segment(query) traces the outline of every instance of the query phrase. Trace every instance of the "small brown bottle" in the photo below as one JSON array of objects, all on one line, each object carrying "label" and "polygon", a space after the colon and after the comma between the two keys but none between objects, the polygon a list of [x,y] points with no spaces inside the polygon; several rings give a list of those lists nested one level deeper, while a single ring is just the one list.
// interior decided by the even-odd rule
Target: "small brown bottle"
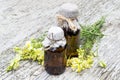
[{"label": "small brown bottle", "polygon": [[61,74],[65,71],[66,61],[65,53],[66,43],[66,39],[65,39],[63,30],[59,27],[51,27],[48,32],[48,34],[44,41],[43,42],[44,47],[45,51],[44,58],[44,63],[45,69],[47,72],[48,73],[52,75],[57,75]]},{"label": "small brown bottle", "polygon": [[60,7],[57,13],[58,25],[59,26],[64,30],[65,37],[67,41],[67,45],[66,50],[67,57],[79,56],[78,55],[76,49],[78,49],[80,45],[80,26],[77,19],[79,13],[77,5],[70,3],[66,3],[61,6]]},{"label": "small brown bottle", "polygon": [[[79,48],[80,44],[80,33],[79,35],[80,31],[81,30],[77,30],[75,34],[73,33],[72,35],[72,32],[67,34],[67,36],[65,36],[67,40],[67,45],[66,52],[68,53],[66,53],[68,57],[77,57],[78,55],[76,50]],[[68,32],[66,31],[65,31],[66,33]]]}]

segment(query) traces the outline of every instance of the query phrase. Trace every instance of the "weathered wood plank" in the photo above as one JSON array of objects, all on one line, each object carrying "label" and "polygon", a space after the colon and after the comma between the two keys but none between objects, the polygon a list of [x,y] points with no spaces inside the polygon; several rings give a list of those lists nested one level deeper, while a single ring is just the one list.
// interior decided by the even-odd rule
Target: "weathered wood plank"
[{"label": "weathered wood plank", "polygon": [[[0,79],[5,80],[120,80],[120,54],[120,25],[120,1],[118,0],[67,0],[62,0],[64,1],[58,0],[9,0],[0,0]],[[90,69],[80,72],[82,73],[77,73],[73,72],[69,67],[65,72],[65,73],[59,76],[52,76],[46,73],[43,67],[39,65],[36,63],[32,63],[32,65],[29,61],[23,62],[22,61],[20,67],[17,71],[7,73],[6,74],[5,69],[8,65],[10,60],[15,56],[15,54],[12,50],[12,47],[16,45],[22,46],[26,40],[27,40],[31,37],[37,37],[48,28],[50,27],[50,25],[55,23],[55,14],[58,9],[59,5],[66,2],[71,2],[77,4],[79,7],[80,14],[79,18],[80,22],[81,23],[85,24],[92,23],[99,19],[102,15],[106,15],[106,22],[104,25],[103,33],[107,36],[103,37],[98,45],[99,49],[98,48],[99,57],[96,57],[95,60],[94,66]],[[97,64],[99,60],[100,59],[105,60],[107,63],[107,68],[105,69],[100,68]]]}]

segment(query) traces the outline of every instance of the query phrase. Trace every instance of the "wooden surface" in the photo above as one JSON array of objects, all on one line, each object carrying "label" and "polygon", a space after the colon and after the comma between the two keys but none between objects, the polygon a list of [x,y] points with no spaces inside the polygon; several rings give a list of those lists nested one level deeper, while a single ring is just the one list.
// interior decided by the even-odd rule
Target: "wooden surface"
[{"label": "wooden surface", "polygon": [[[0,0],[0,80],[120,80],[120,0]],[[8,73],[6,73],[5,69],[9,64],[10,60],[15,56],[15,54],[12,49],[15,45],[21,46],[23,45],[25,41],[29,40],[30,37],[38,37],[39,35],[50,27],[50,25],[55,24],[55,14],[61,4],[65,3],[66,2],[71,2],[77,4],[79,7],[80,14],[79,18],[79,22],[83,24],[93,23],[94,22],[104,15],[106,16],[106,22],[104,25],[103,32],[105,35],[101,40],[99,44],[98,45],[98,52],[99,57],[96,57],[95,60],[93,67],[91,69],[85,70],[80,73],[76,73],[74,72],[69,68],[66,69],[65,73],[59,76],[51,76],[45,72],[44,68],[36,63],[37,62],[24,61],[20,63],[20,67],[16,71],[12,71]],[[107,68],[105,69],[98,67],[98,61],[102,59],[107,63]]]}]

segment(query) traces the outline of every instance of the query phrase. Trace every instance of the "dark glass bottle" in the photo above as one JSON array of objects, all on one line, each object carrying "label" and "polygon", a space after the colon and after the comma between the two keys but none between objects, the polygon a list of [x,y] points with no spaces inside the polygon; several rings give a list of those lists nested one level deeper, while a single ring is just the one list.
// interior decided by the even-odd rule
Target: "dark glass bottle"
[{"label": "dark glass bottle", "polygon": [[67,45],[66,52],[68,53],[66,53],[68,57],[77,57],[78,55],[76,50],[79,48],[80,44],[80,30],[79,29],[75,32],[69,30],[65,30],[64,28],[64,32],[67,34],[65,36],[67,41]]},{"label": "dark glass bottle", "polygon": [[57,75],[62,74],[65,70],[66,62],[65,51],[65,47],[60,47],[56,48],[51,48],[47,50],[45,50],[44,59],[44,63],[45,69],[47,72],[48,73],[51,75]]},{"label": "dark glass bottle", "polygon": [[57,75],[62,74],[65,70],[66,63],[66,59],[67,59],[65,55],[66,44],[66,40],[64,36],[64,32],[60,27],[56,26],[55,27],[51,27],[48,31],[48,33],[44,41],[42,42],[44,47],[45,52],[44,57],[44,63],[45,69],[49,74],[53,75]]},{"label": "dark glass bottle", "polygon": [[77,21],[77,19],[74,24],[71,20],[71,23],[75,25],[76,29],[77,30],[72,30],[68,24],[70,23],[66,21],[63,22],[64,26],[62,28],[64,32],[65,37],[67,42],[66,53],[67,57],[77,57],[78,55],[76,50],[79,48],[80,44],[80,27]]},{"label": "dark glass bottle", "polygon": [[78,49],[80,45],[80,26],[77,18],[78,18],[79,13],[79,9],[77,5],[72,3],[66,3],[62,5],[61,5],[57,13],[57,22],[58,26],[62,28],[64,31],[65,37],[67,41],[67,46],[66,51],[67,57],[69,57],[72,56],[70,57],[77,56],[78,55],[76,51],[76,49]]}]

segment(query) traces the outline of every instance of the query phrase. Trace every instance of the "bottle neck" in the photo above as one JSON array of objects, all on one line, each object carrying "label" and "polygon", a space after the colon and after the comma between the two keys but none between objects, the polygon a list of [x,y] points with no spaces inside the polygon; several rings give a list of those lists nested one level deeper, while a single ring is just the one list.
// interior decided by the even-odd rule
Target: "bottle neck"
[{"label": "bottle neck", "polygon": [[66,36],[75,36],[79,34],[80,33],[80,29],[76,29],[78,30],[76,31],[75,32],[71,30],[68,28],[69,29],[63,28],[65,35]]},{"label": "bottle neck", "polygon": [[52,53],[57,52],[63,52],[66,48],[66,44],[63,48],[62,46],[56,47],[51,47],[46,51],[54,52]]}]

